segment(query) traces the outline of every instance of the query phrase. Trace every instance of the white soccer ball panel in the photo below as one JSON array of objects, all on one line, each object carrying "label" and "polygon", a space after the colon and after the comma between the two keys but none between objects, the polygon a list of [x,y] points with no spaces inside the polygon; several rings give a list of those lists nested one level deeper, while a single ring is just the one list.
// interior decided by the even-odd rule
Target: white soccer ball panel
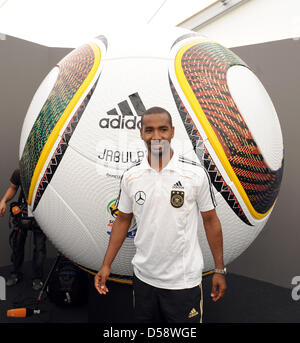
[{"label": "white soccer ball panel", "polygon": [[127,59],[137,60],[145,58],[158,58],[169,59],[170,48],[177,38],[184,35],[191,34],[191,31],[183,28],[165,27],[163,35],[160,28],[155,26],[146,25],[135,31],[125,29],[121,32],[114,32],[110,31],[103,34],[107,37],[108,43],[108,49],[107,54],[104,59],[106,60]]},{"label": "white soccer ball panel", "polygon": [[51,185],[50,185],[45,192],[42,200],[41,200],[37,209],[33,214],[44,232],[58,250],[76,263],[88,265],[90,260],[88,252],[92,250],[95,251],[97,247],[96,243],[91,234],[86,224],[81,221],[80,218],[73,210],[55,190]]},{"label": "white soccer ball panel", "polygon": [[273,170],[277,170],[281,167],[283,155],[283,140],[280,125],[276,111],[270,97],[262,84],[255,74],[250,70],[242,66],[234,66],[229,68],[227,74],[227,81],[230,92],[254,138],[268,166]]},{"label": "white soccer ball panel", "polygon": [[[40,210],[40,203],[35,213],[44,230],[57,247],[59,241],[64,242],[65,247],[60,251],[67,252],[69,258],[84,266],[88,266],[94,270],[100,267],[104,257],[105,249],[99,249],[99,246],[107,246],[111,229],[111,225],[114,219],[107,209],[108,204],[118,196],[120,179],[109,175],[115,175],[115,170],[111,171],[107,168],[104,168],[91,161],[72,149],[68,149],[60,166],[51,182],[50,193],[46,198],[51,202],[51,207],[47,214],[46,225],[43,225],[45,218],[39,213],[43,213],[44,209]],[[133,241],[131,237],[122,247],[119,254],[125,262],[125,255],[127,261],[125,265],[129,265],[134,252]],[[117,262],[120,258],[118,257],[111,271],[117,274],[124,273],[127,269]],[[60,231],[55,230],[52,233],[51,226],[57,217],[59,220],[58,226]],[[61,211],[67,211],[68,216],[62,216]],[[65,170],[68,170],[68,176],[66,179]],[[43,197],[48,193],[48,186]],[[81,258],[84,253],[84,260]],[[85,242],[82,246],[80,242]],[[68,236],[64,236],[66,232]]]}]

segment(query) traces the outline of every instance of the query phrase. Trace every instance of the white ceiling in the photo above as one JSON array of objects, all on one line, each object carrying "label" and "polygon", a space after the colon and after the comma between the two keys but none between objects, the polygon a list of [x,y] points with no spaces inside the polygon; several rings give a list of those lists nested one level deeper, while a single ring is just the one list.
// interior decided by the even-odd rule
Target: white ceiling
[{"label": "white ceiling", "polygon": [[0,0],[0,33],[9,35],[38,43],[43,45],[61,47],[76,47],[90,38],[101,34],[101,30],[120,30],[131,27],[138,27],[145,24],[176,26],[176,25],[216,1],[213,0],[95,0]]},{"label": "white ceiling", "polygon": [[[199,33],[228,47],[248,45],[289,38],[300,39],[300,0],[200,0],[50,0],[0,0],[0,40],[5,38],[5,34],[20,38],[51,47],[76,47],[84,43],[89,39],[109,31],[122,32],[126,29],[134,29],[139,30],[143,25],[148,24],[161,27],[166,26],[179,26],[189,28],[194,28],[193,23],[201,22],[202,18],[217,9],[224,11],[221,16],[216,17],[199,29],[195,28]],[[230,4],[240,2],[241,5],[226,11]],[[205,10],[209,5],[209,10]]]}]

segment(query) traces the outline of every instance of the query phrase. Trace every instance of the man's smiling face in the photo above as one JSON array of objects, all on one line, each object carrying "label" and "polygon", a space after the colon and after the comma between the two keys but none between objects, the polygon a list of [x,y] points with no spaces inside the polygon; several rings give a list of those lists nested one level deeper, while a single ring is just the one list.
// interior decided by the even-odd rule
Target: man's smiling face
[{"label": "man's smiling face", "polygon": [[157,113],[149,114],[145,115],[142,119],[142,127],[140,131],[141,138],[143,139],[150,154],[157,157],[161,156],[170,151],[170,143],[174,135],[174,129],[171,125],[170,119],[167,113],[163,112],[161,113]]}]

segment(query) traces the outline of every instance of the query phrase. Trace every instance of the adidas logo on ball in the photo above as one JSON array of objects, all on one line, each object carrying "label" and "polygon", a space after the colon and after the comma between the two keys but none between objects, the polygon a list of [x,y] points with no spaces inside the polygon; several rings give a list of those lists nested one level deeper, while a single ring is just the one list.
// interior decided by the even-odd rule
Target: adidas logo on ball
[{"label": "adidas logo on ball", "polygon": [[122,114],[122,116],[117,112],[116,107],[107,112],[107,118],[102,118],[99,123],[99,126],[104,129],[106,128],[117,129],[127,129],[131,130],[136,129],[141,129],[141,120],[140,118],[146,109],[138,93],[134,93],[129,96],[130,101],[136,113],[133,113],[129,105],[128,101],[123,101],[118,104],[119,109]]}]

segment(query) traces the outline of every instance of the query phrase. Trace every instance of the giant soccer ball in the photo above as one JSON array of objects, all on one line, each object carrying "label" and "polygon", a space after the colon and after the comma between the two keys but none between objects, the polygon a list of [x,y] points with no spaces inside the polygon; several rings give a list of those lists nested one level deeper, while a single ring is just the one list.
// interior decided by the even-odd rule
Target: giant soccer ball
[{"label": "giant soccer ball", "polygon": [[[163,107],[172,114],[175,131],[173,147],[190,159],[203,165],[210,177],[217,202],[217,212],[222,225],[224,244],[224,257],[226,265],[240,255],[254,240],[267,222],[277,199],[283,172],[283,146],[281,130],[275,109],[264,87],[245,62],[227,48],[187,30],[177,28],[159,30],[150,27],[134,32],[107,33],[72,51],[53,68],[38,89],[28,110],[23,126],[20,143],[20,163],[22,183],[30,209],[46,235],[61,253],[90,272],[98,271],[102,263],[110,235],[111,227],[118,213],[115,203],[118,196],[121,174],[133,163],[145,157],[145,147],[139,136],[140,119],[144,110],[153,106]],[[137,228],[134,219],[126,239],[112,266],[112,274],[121,279],[132,276],[131,260],[135,252],[134,239]],[[200,219],[199,228],[199,239],[204,259],[204,272],[214,268],[214,263]]]}]

